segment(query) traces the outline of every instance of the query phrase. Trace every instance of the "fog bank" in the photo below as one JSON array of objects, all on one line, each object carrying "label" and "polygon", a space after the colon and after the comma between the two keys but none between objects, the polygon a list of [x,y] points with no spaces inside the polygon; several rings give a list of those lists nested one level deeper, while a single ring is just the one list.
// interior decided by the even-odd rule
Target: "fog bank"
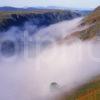
[{"label": "fog bank", "polygon": [[[16,28],[13,28],[7,32],[5,34],[3,37],[6,36],[8,40],[8,37],[10,36],[10,38],[15,40],[20,38],[23,42],[22,41],[20,45],[21,47],[24,43],[25,54],[24,52],[22,57],[22,55],[23,49],[16,49],[19,50],[14,54],[18,56],[16,57],[8,57],[6,61],[4,60],[6,59],[0,60],[0,100],[49,100],[49,97],[54,96],[57,94],[55,93],[60,93],[64,91],[69,91],[76,87],[85,83],[92,78],[100,74],[100,68],[99,55],[100,55],[99,51],[100,45],[99,41],[95,41],[93,40],[85,42],[78,40],[72,44],[68,45],[66,43],[61,45],[57,44],[56,41],[60,39],[62,39],[66,36],[69,35],[74,32],[81,29],[82,28],[78,29],[78,25],[80,24],[82,18],[78,18],[70,21],[66,21],[56,24],[50,26],[45,28],[42,28],[38,30],[36,26],[28,26],[28,23],[24,26],[28,28],[25,28],[24,32],[23,31]],[[21,36],[23,37],[23,34],[25,34],[26,38],[22,39]],[[35,49],[34,45],[38,45],[39,48]],[[35,57],[34,55],[34,51],[36,53],[35,51],[38,51]],[[33,31],[36,32],[33,34],[29,34]],[[19,51],[22,50],[22,52],[21,53],[17,52]],[[16,32],[17,36],[15,37],[14,33],[15,34]],[[38,41],[34,41],[37,39],[38,37]],[[8,35],[7,36],[8,33],[12,35]],[[27,33],[28,33],[28,37],[27,38]],[[28,31],[33,30],[30,32]],[[54,83],[53,85],[51,84]]]}]

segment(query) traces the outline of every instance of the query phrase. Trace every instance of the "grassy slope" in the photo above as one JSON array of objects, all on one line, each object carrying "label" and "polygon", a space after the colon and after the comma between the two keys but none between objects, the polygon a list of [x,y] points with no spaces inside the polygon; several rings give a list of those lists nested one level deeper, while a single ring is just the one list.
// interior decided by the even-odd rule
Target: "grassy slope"
[{"label": "grassy slope", "polygon": [[[100,100],[100,76],[96,78],[93,79],[96,79],[80,87],[76,90],[75,90],[72,92],[68,94],[66,92],[65,95],[59,100]],[[100,7],[99,7],[95,9],[90,15],[83,19],[83,23],[81,24],[82,26],[87,25],[91,25],[90,27],[84,30],[79,32],[75,32],[73,35],[77,36],[82,40],[87,40],[95,37],[96,36],[100,35]]]},{"label": "grassy slope", "polygon": [[80,32],[79,33],[79,38],[83,40],[91,39],[92,38],[96,36],[100,36],[100,6],[94,10],[93,13],[92,13],[84,19],[83,20],[82,26],[83,25],[91,25],[89,28]]},{"label": "grassy slope", "polygon": [[100,100],[100,78],[99,78],[95,80],[90,82],[79,88],[73,92],[69,95],[65,96],[62,98],[60,99],[63,100]]}]

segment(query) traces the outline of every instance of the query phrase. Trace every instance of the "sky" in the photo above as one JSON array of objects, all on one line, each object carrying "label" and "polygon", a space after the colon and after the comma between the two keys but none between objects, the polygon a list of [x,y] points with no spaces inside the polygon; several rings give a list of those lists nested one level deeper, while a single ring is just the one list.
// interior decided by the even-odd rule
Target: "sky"
[{"label": "sky", "polygon": [[7,6],[22,7],[31,7],[38,6],[36,7],[41,6],[45,6],[43,7],[50,6],[65,7],[68,8],[78,8],[89,9],[93,8],[91,9],[98,7],[96,6],[100,5],[100,0],[0,0],[0,6]]}]

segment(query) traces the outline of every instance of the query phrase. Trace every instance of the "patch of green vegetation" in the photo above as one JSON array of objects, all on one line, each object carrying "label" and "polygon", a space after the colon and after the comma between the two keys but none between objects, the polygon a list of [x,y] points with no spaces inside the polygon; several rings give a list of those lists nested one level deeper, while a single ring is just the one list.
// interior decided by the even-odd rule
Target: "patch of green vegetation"
[{"label": "patch of green vegetation", "polygon": [[98,80],[96,80],[89,83],[81,87],[72,93],[70,93],[72,94],[68,96],[68,95],[60,100],[100,100],[100,79]]}]

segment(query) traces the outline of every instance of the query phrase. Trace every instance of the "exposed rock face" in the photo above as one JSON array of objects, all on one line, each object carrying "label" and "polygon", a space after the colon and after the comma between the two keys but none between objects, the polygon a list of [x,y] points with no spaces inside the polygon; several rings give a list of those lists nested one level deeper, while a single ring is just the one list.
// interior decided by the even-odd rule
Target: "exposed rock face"
[{"label": "exposed rock face", "polygon": [[[0,21],[0,31],[5,31],[9,29],[9,28],[13,26],[17,26],[19,27],[23,26],[24,23],[27,22],[27,21],[32,23],[33,24],[38,26],[39,27],[44,26],[48,26],[48,25],[56,23],[60,21],[73,19],[73,18],[81,16],[82,15],[76,12],[68,11],[69,10],[65,11],[59,10],[60,11],[56,10],[58,11],[54,10],[56,11],[50,11],[43,13],[42,14],[40,10],[40,13],[31,13],[33,12],[29,13],[20,14],[14,13],[16,14],[12,13],[8,15],[6,14],[2,15],[4,16],[0,15],[2,16],[2,21]],[[5,11],[4,13],[6,13]]]}]

